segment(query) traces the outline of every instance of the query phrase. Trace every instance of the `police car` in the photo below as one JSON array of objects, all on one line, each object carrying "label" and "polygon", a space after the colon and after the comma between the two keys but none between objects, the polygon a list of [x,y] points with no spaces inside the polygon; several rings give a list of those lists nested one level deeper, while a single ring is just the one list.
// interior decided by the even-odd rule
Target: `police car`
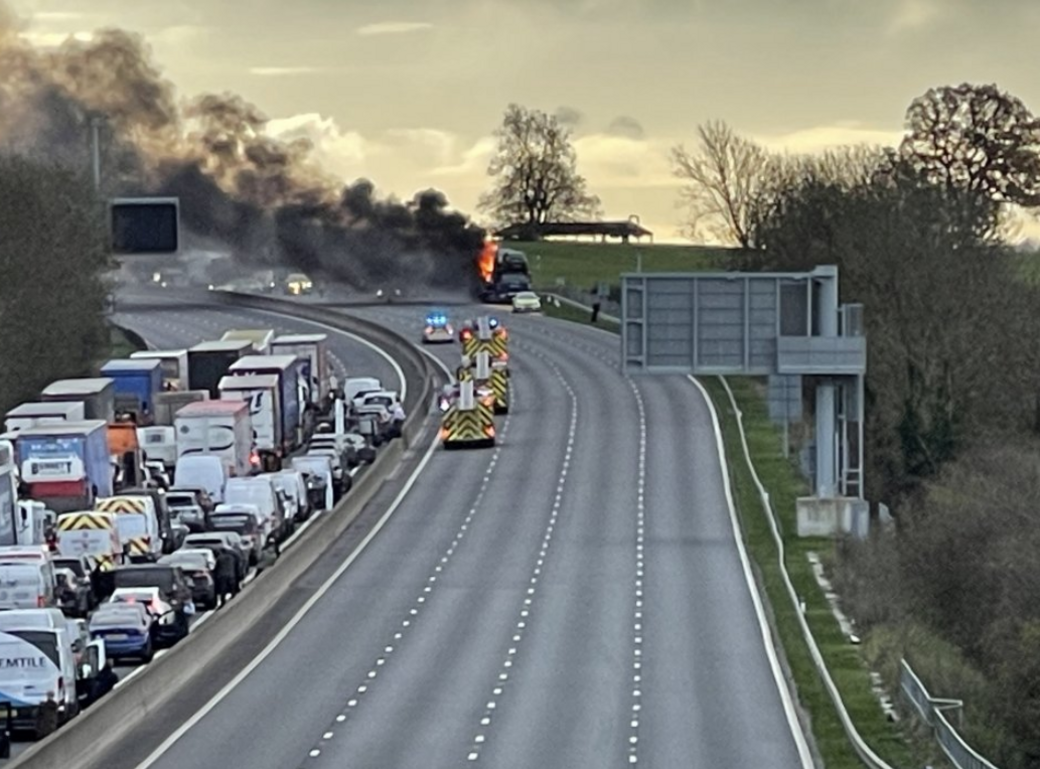
[{"label": "police car", "polygon": [[452,343],[454,340],[454,331],[445,314],[441,313],[432,313],[426,316],[422,339],[423,344],[435,344]]}]

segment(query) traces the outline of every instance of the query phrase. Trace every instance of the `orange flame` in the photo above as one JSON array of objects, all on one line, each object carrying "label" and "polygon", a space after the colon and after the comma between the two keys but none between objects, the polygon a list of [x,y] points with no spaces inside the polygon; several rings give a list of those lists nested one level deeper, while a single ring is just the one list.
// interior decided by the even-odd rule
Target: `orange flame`
[{"label": "orange flame", "polygon": [[498,246],[495,241],[488,240],[485,243],[482,250],[477,259],[477,265],[481,278],[485,282],[490,282],[493,275]]}]

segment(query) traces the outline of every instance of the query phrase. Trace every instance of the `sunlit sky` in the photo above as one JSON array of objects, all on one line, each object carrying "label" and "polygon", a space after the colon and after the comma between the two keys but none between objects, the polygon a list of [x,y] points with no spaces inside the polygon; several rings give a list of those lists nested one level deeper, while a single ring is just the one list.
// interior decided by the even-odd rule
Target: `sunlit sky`
[{"label": "sunlit sky", "polygon": [[1040,111],[1036,32],[1040,27],[1039,0],[291,0],[139,0],[11,0],[10,6],[27,20],[24,35],[37,45],[55,45],[69,35],[113,25],[145,34],[165,72],[183,96],[230,89],[259,105],[272,120],[271,131],[314,138],[323,165],[347,179],[371,177],[381,192],[405,197],[430,185],[445,190],[454,206],[470,212],[486,185],[492,133],[509,101],[561,114],[573,127],[580,168],[611,219],[637,213],[659,242],[678,239],[683,215],[666,153],[678,142],[694,143],[698,123],[717,117],[775,150],[810,151],[853,142],[895,143],[899,138],[907,104],[928,87],[963,82],[995,82]]}]

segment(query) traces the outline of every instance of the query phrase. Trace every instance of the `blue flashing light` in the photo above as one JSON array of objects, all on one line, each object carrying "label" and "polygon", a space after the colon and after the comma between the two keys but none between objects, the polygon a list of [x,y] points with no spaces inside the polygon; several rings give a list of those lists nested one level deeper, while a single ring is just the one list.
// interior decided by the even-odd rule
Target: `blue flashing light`
[{"label": "blue flashing light", "polygon": [[445,326],[449,323],[445,314],[432,313],[427,316],[426,321],[427,325],[438,327]]},{"label": "blue flashing light", "polygon": [[489,324],[491,328],[497,328],[499,324],[499,322],[497,318],[491,317],[489,320]]}]

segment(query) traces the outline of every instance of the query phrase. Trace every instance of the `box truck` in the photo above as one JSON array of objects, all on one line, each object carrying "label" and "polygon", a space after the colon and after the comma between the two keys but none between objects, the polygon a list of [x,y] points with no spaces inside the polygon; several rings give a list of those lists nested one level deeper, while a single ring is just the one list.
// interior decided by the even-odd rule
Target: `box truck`
[{"label": "box truck", "polygon": [[116,411],[120,414],[132,414],[136,423],[140,425],[150,424],[154,421],[155,405],[155,398],[163,389],[163,380],[161,360],[141,360],[129,358],[109,360],[101,368],[101,375],[113,379],[114,385]]},{"label": "box truck", "polygon": [[48,385],[41,394],[40,400],[46,402],[84,402],[84,417],[88,420],[102,420],[106,422],[114,422],[115,412],[115,383],[110,377],[88,378],[59,380]]},{"label": "box truck", "polygon": [[316,334],[305,334],[283,335],[275,338],[271,344],[271,355],[294,355],[309,362],[308,377],[310,388],[310,402],[320,410],[324,410],[330,387],[331,368],[328,359],[327,334],[320,333]]},{"label": "box truck", "polygon": [[253,348],[249,341],[240,339],[202,342],[188,350],[188,372],[189,390],[206,390],[212,399],[219,399],[219,381],[225,375],[232,364],[244,356],[252,354]]},{"label": "box truck", "polygon": [[108,443],[108,423],[101,420],[87,420],[27,428],[17,434],[16,455],[21,481],[28,487],[28,496],[44,503],[57,513],[92,508],[96,499],[113,494],[113,472]]},{"label": "box truck", "polygon": [[273,329],[230,329],[222,336],[222,340],[247,340],[252,346],[253,352],[257,354],[266,354],[270,351],[270,346],[275,334]]},{"label": "box truck", "polygon": [[230,375],[223,378],[220,383],[221,397],[225,400],[241,400],[248,404],[254,439],[255,447],[260,457],[261,464],[265,471],[280,470],[283,451],[282,399],[279,377],[273,374],[258,374],[256,375]]},{"label": "box truck", "polygon": [[7,412],[5,419],[5,431],[10,432],[16,432],[22,429],[42,424],[71,421],[82,421],[85,417],[83,402],[31,402],[22,404]]},{"label": "box truck", "polygon": [[131,353],[130,359],[159,360],[162,368],[163,386],[165,390],[188,390],[188,349],[176,349],[174,350],[152,350],[138,351]]},{"label": "box truck", "polygon": [[294,355],[256,355],[244,357],[232,365],[229,372],[232,376],[255,375],[277,375],[281,394],[282,449],[282,457],[286,456],[302,444],[306,437],[304,409],[310,400],[306,372],[307,362]]},{"label": "box truck", "polygon": [[248,476],[252,470],[253,431],[247,402],[239,400],[210,400],[189,404],[177,412],[174,425],[177,437],[178,458],[196,455],[211,455],[219,457],[223,462],[229,476]]}]

